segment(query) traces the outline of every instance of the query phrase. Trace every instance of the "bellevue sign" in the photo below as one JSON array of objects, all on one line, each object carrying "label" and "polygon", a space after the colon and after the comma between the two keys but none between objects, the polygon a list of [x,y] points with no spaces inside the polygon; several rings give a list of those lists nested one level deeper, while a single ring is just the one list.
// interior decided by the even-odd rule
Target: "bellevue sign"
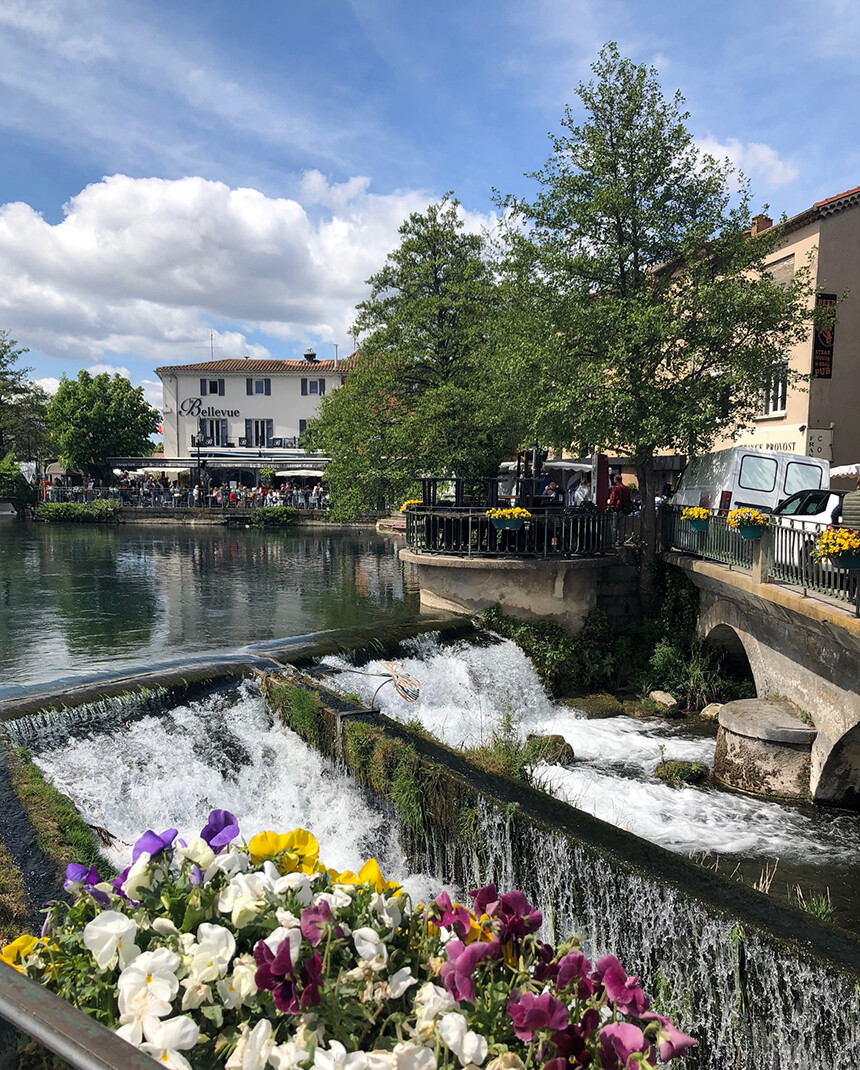
[{"label": "bellevue sign", "polygon": [[224,410],[211,407],[202,408],[202,399],[198,397],[196,398],[187,398],[182,401],[179,407],[179,415],[196,418],[201,417],[219,417],[223,418],[227,417],[236,418],[240,418],[240,410],[236,409]]}]

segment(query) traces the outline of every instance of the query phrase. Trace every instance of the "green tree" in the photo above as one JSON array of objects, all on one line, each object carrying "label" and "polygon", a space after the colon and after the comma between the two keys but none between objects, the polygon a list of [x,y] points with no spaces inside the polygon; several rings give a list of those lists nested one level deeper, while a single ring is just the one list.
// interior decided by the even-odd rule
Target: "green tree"
[{"label": "green tree", "polygon": [[50,397],[44,389],[35,383],[26,382],[22,391],[8,409],[2,433],[6,446],[11,447],[18,460],[32,460],[50,456],[53,451],[52,439],[48,426],[47,412],[50,401]]},{"label": "green tree", "polygon": [[123,456],[151,456],[153,444],[149,437],[158,429],[159,413],[145,401],[141,387],[132,387],[129,380],[117,374],[112,378],[106,373],[93,376],[81,369],[76,380],[63,378],[48,410],[48,421],[63,464],[96,475],[106,482],[110,480],[111,470],[108,458]]},{"label": "green tree", "polygon": [[29,506],[35,503],[37,495],[34,487],[29,484],[14,460],[11,452],[4,457],[0,458],[0,499],[10,501],[16,512],[21,512]]},{"label": "green tree", "polygon": [[18,360],[29,350],[19,346],[16,340],[12,338],[8,331],[0,330],[0,454],[4,453],[10,444],[8,438],[16,407],[22,396],[26,394],[28,389],[27,376],[31,369],[24,367],[18,367]]},{"label": "green tree", "polygon": [[380,271],[370,279],[371,297],[358,306],[355,332],[366,332],[343,387],[323,398],[319,417],[310,424],[304,442],[310,447],[332,455],[326,474],[337,516],[346,518],[364,510],[394,504],[415,493],[418,478],[426,474],[462,476],[473,484],[497,470],[498,462],[518,444],[517,420],[500,401],[495,358],[499,293],[485,255],[484,238],[466,231],[456,201],[447,196],[421,213],[413,213],[400,227],[401,240]]},{"label": "green tree", "polygon": [[585,443],[635,459],[643,501],[646,558],[653,557],[656,539],[654,458],[658,450],[707,451],[719,435],[751,420],[774,373],[785,366],[790,348],[809,331],[811,283],[808,268],[801,267],[787,286],[769,276],[764,259],[780,245],[781,227],[750,237],[750,196],[747,182],[727,163],[699,154],[688,129],[681,95],[665,100],[654,69],[632,63],[608,43],[592,68],[595,78],[577,89],[586,118],[579,126],[568,108],[545,168],[531,175],[542,187],[533,203],[509,197],[508,268],[514,308],[506,364],[545,441],[558,445]]}]

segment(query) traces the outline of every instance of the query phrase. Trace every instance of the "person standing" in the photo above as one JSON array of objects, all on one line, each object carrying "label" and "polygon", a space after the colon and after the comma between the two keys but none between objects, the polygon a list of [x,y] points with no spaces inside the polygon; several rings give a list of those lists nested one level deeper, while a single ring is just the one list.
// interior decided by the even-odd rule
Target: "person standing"
[{"label": "person standing", "polygon": [[625,539],[626,517],[630,510],[631,498],[631,491],[624,485],[621,474],[614,476],[607,507],[614,513],[614,539],[615,545],[623,545]]},{"label": "person standing", "polygon": [[835,525],[841,524],[852,529],[860,530],[860,477],[858,477],[855,490],[847,493],[834,508],[831,514],[831,522]]}]

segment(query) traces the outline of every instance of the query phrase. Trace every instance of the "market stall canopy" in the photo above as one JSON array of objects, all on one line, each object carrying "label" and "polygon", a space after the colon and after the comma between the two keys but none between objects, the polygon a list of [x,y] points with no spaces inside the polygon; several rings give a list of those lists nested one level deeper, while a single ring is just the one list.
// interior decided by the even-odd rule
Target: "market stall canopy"
[{"label": "market stall canopy", "polygon": [[[585,462],[561,459],[544,461],[541,466],[542,469],[549,469],[567,471],[589,472],[593,469],[591,462]],[[506,461],[501,463],[499,467],[501,472],[505,474],[516,471],[517,466],[517,462],[513,461]]]},{"label": "market stall canopy", "polygon": [[860,475],[860,462],[854,464],[844,465],[830,468],[830,474],[831,478],[836,477],[847,477]]}]

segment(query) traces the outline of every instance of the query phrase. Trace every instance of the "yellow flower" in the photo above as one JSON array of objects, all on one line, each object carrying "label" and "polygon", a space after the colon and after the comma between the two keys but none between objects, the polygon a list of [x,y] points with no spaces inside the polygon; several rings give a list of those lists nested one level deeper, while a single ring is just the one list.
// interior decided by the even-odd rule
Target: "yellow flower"
[{"label": "yellow flower", "polygon": [[24,972],[23,967],[18,964],[21,960],[29,955],[42,943],[40,939],[28,934],[23,934],[0,950],[0,959],[20,972]]},{"label": "yellow flower", "polygon": [[264,831],[254,836],[248,844],[248,849],[253,863],[258,864],[267,859],[273,860],[282,874],[299,871],[309,874],[319,871],[319,844],[315,837],[309,832],[303,829],[295,829],[289,832],[280,834],[272,831]]},{"label": "yellow flower", "polygon": [[682,519],[686,520],[690,520],[694,519],[699,520],[704,520],[709,518],[709,509],[702,507],[685,507],[682,512]]},{"label": "yellow flower", "polygon": [[392,891],[399,894],[401,887],[396,881],[386,881],[376,859],[370,858],[361,868],[357,874],[349,870],[338,873],[333,870],[327,870],[334,883],[357,885],[370,884],[377,893]]},{"label": "yellow flower", "polygon": [[743,526],[768,527],[768,520],[767,516],[758,510],[751,508],[739,508],[729,512],[727,518],[727,522],[729,526],[736,530]]},{"label": "yellow flower", "polygon": [[423,505],[423,499],[412,499],[404,501],[399,510],[400,513],[404,513],[409,507],[417,505]]},{"label": "yellow flower", "polygon": [[532,515],[529,510],[519,507],[511,507],[505,508],[497,507],[486,510],[485,515],[492,519],[530,519]]}]

